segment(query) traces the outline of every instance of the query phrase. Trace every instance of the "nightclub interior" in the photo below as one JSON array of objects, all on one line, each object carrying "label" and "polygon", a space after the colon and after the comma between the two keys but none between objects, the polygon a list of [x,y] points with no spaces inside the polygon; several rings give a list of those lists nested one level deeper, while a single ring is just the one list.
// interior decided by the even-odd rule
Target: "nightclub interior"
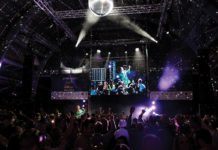
[{"label": "nightclub interior", "polygon": [[0,150],[218,150],[218,0],[213,0],[27,0],[0,0]]}]

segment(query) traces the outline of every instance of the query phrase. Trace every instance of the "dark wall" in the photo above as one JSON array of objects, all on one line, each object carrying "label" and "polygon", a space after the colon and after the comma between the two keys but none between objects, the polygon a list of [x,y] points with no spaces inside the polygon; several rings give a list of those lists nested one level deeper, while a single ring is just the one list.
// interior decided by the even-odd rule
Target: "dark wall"
[{"label": "dark wall", "polygon": [[200,49],[198,53],[200,53],[197,55],[199,55],[197,59],[197,74],[196,72],[193,76],[193,86],[194,98],[196,102],[196,103],[203,104],[209,104],[214,103],[214,96],[211,84],[211,78],[209,62],[209,54],[208,56],[209,50],[207,49]]},{"label": "dark wall", "polygon": [[33,57],[30,53],[29,55],[25,55],[24,58],[23,69],[22,84],[23,85],[22,89],[23,99],[26,101],[30,101],[32,93],[32,84],[33,68]]}]

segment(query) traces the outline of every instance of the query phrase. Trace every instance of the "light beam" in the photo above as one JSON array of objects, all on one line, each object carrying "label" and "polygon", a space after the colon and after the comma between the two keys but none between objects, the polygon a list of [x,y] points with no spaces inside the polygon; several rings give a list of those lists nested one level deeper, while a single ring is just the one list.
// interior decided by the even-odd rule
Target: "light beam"
[{"label": "light beam", "polygon": [[131,21],[128,17],[124,16],[108,16],[108,19],[127,28],[144,37],[147,38],[156,43],[157,43],[159,42],[155,39],[145,31],[137,25],[132,22]]},{"label": "light beam", "polygon": [[83,28],[80,33],[76,44],[75,47],[78,47],[81,42],[85,37],[87,33],[92,26],[98,22],[99,19],[100,18],[92,14],[90,10],[87,11],[86,19],[83,25]]}]

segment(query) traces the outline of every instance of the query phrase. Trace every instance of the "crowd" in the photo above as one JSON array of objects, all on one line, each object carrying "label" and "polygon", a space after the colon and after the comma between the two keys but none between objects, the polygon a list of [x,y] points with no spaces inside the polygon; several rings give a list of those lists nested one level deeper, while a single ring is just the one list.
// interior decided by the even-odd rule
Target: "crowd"
[{"label": "crowd", "polygon": [[142,110],[140,115],[137,118],[133,117],[137,108],[131,107],[129,113],[130,114],[114,114],[110,109],[107,111],[101,111],[89,114],[78,106],[72,112],[66,113],[62,113],[57,110],[53,113],[47,113],[42,110],[39,112],[26,115],[21,110],[11,109],[0,109],[0,149],[3,150],[218,150],[218,144],[217,117],[213,115],[206,115],[202,117],[193,115],[177,115],[173,117],[162,115],[151,116],[144,118],[145,110]]}]

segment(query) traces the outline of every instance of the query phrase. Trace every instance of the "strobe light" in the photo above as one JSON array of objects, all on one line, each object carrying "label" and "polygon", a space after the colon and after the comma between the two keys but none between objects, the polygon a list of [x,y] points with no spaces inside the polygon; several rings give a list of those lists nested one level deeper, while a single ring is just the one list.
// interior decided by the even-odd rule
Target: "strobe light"
[{"label": "strobe light", "polygon": [[113,9],[114,5],[113,0],[89,0],[89,4],[88,2],[89,8],[93,14],[99,17],[102,17],[108,15]]}]

